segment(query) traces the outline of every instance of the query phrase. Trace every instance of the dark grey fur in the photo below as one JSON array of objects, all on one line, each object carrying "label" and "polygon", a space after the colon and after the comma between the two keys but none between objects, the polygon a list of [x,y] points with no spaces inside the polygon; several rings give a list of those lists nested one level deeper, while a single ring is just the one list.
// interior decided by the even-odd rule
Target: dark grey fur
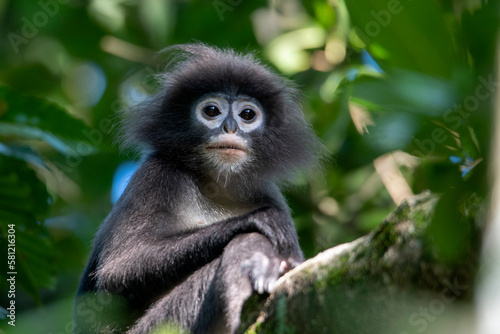
[{"label": "dark grey fur", "polygon": [[[305,122],[297,98],[297,92],[288,81],[275,74],[250,55],[241,55],[229,50],[220,50],[202,45],[194,44],[171,47],[167,51],[173,60],[163,79],[163,88],[152,100],[128,112],[123,123],[123,141],[126,146],[140,146],[145,153],[144,161],[98,232],[89,263],[82,277],[75,305],[75,333],[146,333],[166,322],[175,323],[194,333],[234,333],[238,326],[242,304],[259,285],[269,292],[277,278],[281,275],[280,266],[283,260],[289,268],[301,262],[303,258],[288,208],[276,184],[290,177],[298,170],[317,163],[317,153],[321,147]],[[244,169],[217,171],[204,160],[199,150],[213,131],[195,124],[192,114],[193,104],[208,93],[220,93],[230,99],[240,96],[251,97],[261,105],[265,116],[262,128],[242,135],[248,141],[252,160]]]}]

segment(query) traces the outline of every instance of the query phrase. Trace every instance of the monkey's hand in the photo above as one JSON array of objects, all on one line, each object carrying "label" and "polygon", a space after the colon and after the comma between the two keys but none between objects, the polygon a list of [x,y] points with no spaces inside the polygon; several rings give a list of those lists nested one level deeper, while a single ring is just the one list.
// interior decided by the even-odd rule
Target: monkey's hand
[{"label": "monkey's hand", "polygon": [[[286,271],[287,267],[286,261],[274,251],[273,246],[269,240],[261,233],[252,232],[239,235],[232,240],[225,249],[223,254],[220,273],[224,276],[221,281],[224,285],[221,290],[226,290],[235,295],[244,295],[244,299],[248,298],[253,290],[261,294],[265,292],[270,293],[273,291],[276,282],[281,275]],[[233,290],[233,286],[237,286],[237,290]],[[242,286],[241,281],[247,282]]]},{"label": "monkey's hand", "polygon": [[271,293],[278,279],[285,271],[287,267],[287,262],[275,256],[271,256],[267,255],[262,252],[258,252],[253,254],[251,258],[242,262],[242,269],[247,273],[252,285],[253,290],[262,295],[264,292]]},{"label": "monkey's hand", "polygon": [[258,231],[266,237],[273,246],[275,252],[280,256],[284,258],[286,263],[285,270],[291,269],[295,267],[303,261],[303,256],[298,243],[298,238],[291,218],[288,212],[273,206],[262,208],[251,214],[250,221],[254,224]]}]

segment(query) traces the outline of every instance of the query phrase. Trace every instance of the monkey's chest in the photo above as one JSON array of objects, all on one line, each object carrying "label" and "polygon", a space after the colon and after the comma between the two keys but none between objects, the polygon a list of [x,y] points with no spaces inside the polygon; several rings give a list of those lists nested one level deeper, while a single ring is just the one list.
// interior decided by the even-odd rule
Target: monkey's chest
[{"label": "monkey's chest", "polygon": [[222,205],[210,201],[200,200],[197,200],[184,203],[178,213],[179,218],[185,227],[193,228],[206,226],[215,223],[235,217],[241,216],[254,210],[256,207],[244,205],[230,204]]}]

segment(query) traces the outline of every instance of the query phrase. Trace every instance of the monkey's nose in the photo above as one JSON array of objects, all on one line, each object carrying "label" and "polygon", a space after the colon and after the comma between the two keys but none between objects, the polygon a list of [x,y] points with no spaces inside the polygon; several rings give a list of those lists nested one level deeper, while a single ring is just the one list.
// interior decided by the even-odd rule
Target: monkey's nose
[{"label": "monkey's nose", "polygon": [[223,131],[228,134],[231,134],[236,132],[237,130],[237,124],[235,120],[230,117],[229,117],[224,121],[223,126]]}]

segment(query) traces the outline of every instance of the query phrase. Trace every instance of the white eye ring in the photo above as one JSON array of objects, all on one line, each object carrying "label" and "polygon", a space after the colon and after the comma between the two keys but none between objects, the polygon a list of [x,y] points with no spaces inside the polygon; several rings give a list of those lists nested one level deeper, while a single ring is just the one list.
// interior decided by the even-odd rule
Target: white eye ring
[{"label": "white eye ring", "polygon": [[[234,101],[232,105],[233,118],[235,119],[237,123],[239,128],[244,132],[250,132],[256,129],[262,125],[264,117],[261,107],[258,104],[246,99],[240,99]],[[250,119],[244,119],[241,115],[245,110],[249,110],[253,113],[253,117]]]},{"label": "white eye ring", "polygon": [[[209,128],[212,129],[216,128],[220,126],[227,115],[229,110],[229,105],[228,101],[224,98],[216,96],[211,96],[201,99],[197,104],[195,108],[195,112],[197,120]],[[217,108],[218,114],[211,117],[208,113],[207,115],[206,109],[212,107]]]}]

